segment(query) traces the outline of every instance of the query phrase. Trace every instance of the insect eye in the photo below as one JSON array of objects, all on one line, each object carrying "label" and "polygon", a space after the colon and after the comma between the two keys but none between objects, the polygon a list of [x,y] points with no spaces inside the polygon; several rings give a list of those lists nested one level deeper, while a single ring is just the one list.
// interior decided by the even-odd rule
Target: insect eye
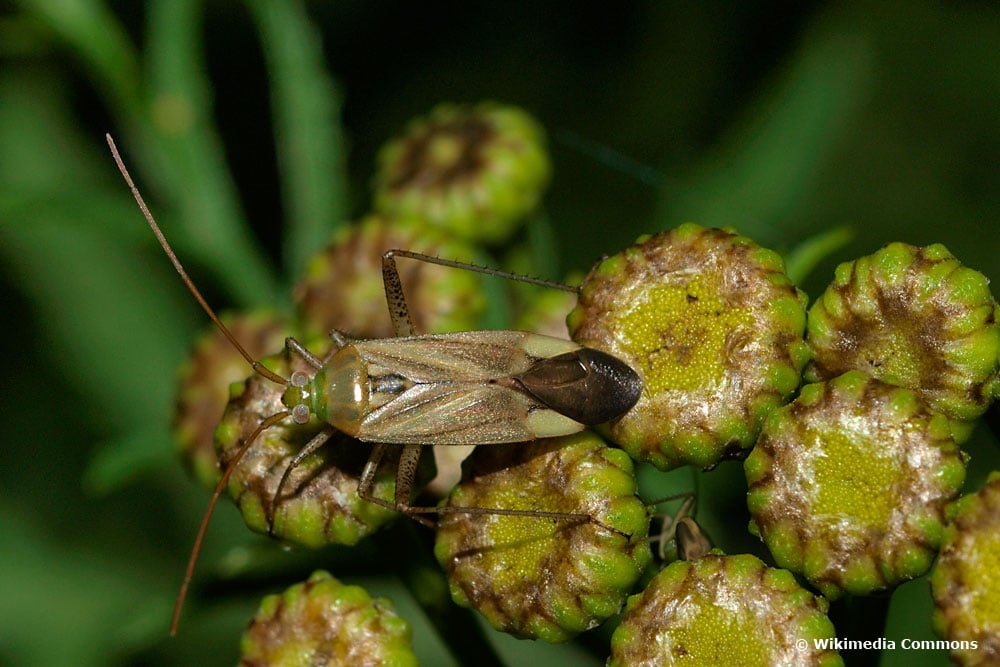
[{"label": "insect eye", "polygon": [[294,421],[298,424],[304,424],[310,421],[310,410],[305,404],[300,404],[292,407],[292,416]]},{"label": "insect eye", "polygon": [[309,380],[307,374],[301,371],[295,371],[291,376],[289,381],[292,386],[297,387],[304,387],[308,384]]}]

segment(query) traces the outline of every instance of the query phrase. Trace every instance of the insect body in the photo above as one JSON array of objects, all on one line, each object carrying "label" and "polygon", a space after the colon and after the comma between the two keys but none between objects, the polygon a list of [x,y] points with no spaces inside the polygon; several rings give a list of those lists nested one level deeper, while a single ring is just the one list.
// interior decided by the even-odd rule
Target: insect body
[{"label": "insect body", "polygon": [[636,402],[641,386],[633,370],[613,356],[559,339],[517,331],[476,331],[469,332],[353,342],[340,348],[303,386],[302,379],[294,376],[282,399],[294,415],[305,412],[300,405],[341,431],[364,441],[400,444],[449,445],[511,443],[570,434],[621,415]]},{"label": "insect body", "polygon": [[[479,331],[350,342],[337,335],[339,347],[326,362],[313,361],[317,372],[311,377],[294,373],[282,398],[295,420],[303,424],[313,414],[347,435],[376,444],[359,484],[359,494],[367,500],[411,515],[458,510],[454,508],[421,508],[408,505],[414,474],[422,445],[482,445],[520,442],[571,434],[620,416],[637,402],[643,384],[633,370],[614,356],[560,339],[517,331]],[[376,467],[388,444],[404,445],[398,470],[394,504],[370,494]],[[289,470],[327,441],[329,430],[316,437],[293,459],[279,485],[278,498]]]},{"label": "insect body", "polygon": [[[628,365],[606,353],[552,337],[516,331],[485,331],[415,336],[394,258],[403,257],[574,291],[562,285],[400,250],[390,251],[383,256],[383,276],[387,301],[397,338],[354,342],[339,332],[330,333],[337,347],[326,359],[317,358],[292,337],[285,345],[313,368],[312,374],[296,372],[287,380],[254,360],[216,315],[185,272],[147,208],[108,135],[107,139],[117,164],[156,237],[193,295],[220,330],[259,374],[286,387],[281,400],[287,409],[264,419],[231,460],[218,483],[196,539],[175,611],[171,631],[175,631],[182,603],[212,511],[237,464],[262,431],[290,417],[301,424],[315,417],[329,424],[294,456],[279,482],[274,502],[279,502],[289,473],[337,430],[374,445],[362,474],[357,493],[364,499],[418,518],[419,514],[438,513],[503,514],[598,522],[589,515],[499,508],[411,507],[410,496],[421,448],[430,445],[470,445],[512,443],[571,434],[621,416],[637,402],[642,390],[642,380]],[[389,445],[402,445],[393,502],[373,496],[372,490],[376,469]],[[268,511],[268,525],[273,525],[274,501]]]}]

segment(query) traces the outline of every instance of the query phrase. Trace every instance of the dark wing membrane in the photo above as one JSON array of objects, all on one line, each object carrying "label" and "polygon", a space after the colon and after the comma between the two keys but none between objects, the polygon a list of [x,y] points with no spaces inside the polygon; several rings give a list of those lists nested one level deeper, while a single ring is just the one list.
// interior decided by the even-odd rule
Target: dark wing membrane
[{"label": "dark wing membrane", "polygon": [[385,405],[371,412],[364,418],[358,438],[371,442],[436,445],[490,444],[527,441],[536,438],[528,426],[527,417],[530,411],[545,408],[528,396],[509,388],[489,384],[467,383],[446,384],[432,383],[415,385]]},{"label": "dark wing membrane", "polygon": [[607,422],[620,416],[632,408],[638,400],[642,391],[642,380],[632,368],[612,355],[593,349],[581,348],[575,351],[539,360],[525,373],[516,378],[528,392],[550,408],[583,424],[594,425]]},{"label": "dark wing membrane", "polygon": [[526,352],[525,341],[531,334],[513,331],[476,331],[405,338],[360,341],[355,344],[363,361],[369,365],[369,375],[376,376],[388,373],[401,376],[417,383],[458,382],[468,381],[477,382],[511,376],[524,372],[532,365],[534,359]]}]

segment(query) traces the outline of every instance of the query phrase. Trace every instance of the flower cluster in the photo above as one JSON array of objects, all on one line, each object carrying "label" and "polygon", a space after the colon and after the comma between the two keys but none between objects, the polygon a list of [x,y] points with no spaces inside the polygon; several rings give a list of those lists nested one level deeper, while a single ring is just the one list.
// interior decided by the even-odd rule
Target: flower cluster
[{"label": "flower cluster", "polygon": [[[886,591],[927,571],[943,547],[933,579],[937,629],[948,638],[977,640],[979,653],[953,655],[969,664],[1000,651],[995,585],[997,480],[953,506],[964,485],[967,457],[959,448],[1000,389],[1000,326],[988,281],[938,244],[922,248],[897,243],[837,268],[832,285],[812,305],[787,275],[782,257],[732,230],[688,224],[644,238],[596,264],[578,289],[525,299],[521,322],[611,355],[632,369],[643,384],[636,405],[608,423],[573,435],[478,448],[461,466],[450,456],[434,488],[441,503],[417,518],[437,528],[434,551],[454,603],[475,609],[495,628],[521,638],[563,643],[625,611],[611,641],[609,665],[712,664],[841,665],[841,656],[821,642],[835,637],[827,600]],[[263,362],[281,377],[313,375],[349,337],[391,338],[401,331],[385,310],[382,255],[394,247],[469,264],[505,244],[516,267],[532,254],[515,239],[520,227],[537,216],[551,169],[541,126],[520,109],[485,103],[476,107],[441,106],[381,150],[374,185],[373,213],[342,231],[312,260],[294,288],[294,318],[259,312],[225,320],[253,356],[273,353],[291,335],[311,354],[292,344]],[[199,341],[182,373],[175,424],[183,460],[201,482],[210,486],[253,438],[225,486],[251,529],[300,545],[355,544],[390,522],[410,499],[396,499],[396,487],[420,493],[435,475],[429,456],[369,461],[371,445],[350,438],[316,417],[264,424],[284,410],[283,387],[258,374],[245,378],[245,364],[218,332]],[[413,663],[406,624],[383,602],[321,573],[265,601],[243,640],[243,664]],[[635,461],[666,471],[686,465],[707,471],[730,459],[743,459],[751,532],[761,538],[781,571],[752,556],[678,549],[687,556],[650,575],[649,511],[637,494]],[[398,267],[409,322],[417,333],[480,330],[488,291],[481,274],[408,259]],[[388,389],[406,380],[387,365],[369,371]],[[451,428],[474,407],[459,402],[440,428]],[[578,402],[610,402],[611,398],[590,386]],[[368,484],[384,506],[360,498],[359,485]],[[541,415],[524,414],[523,419],[556,428]],[[571,385],[582,363],[557,380]],[[680,531],[690,530],[688,520],[668,524]],[[629,597],[645,574],[646,590]],[[794,573],[822,595],[800,587]]]}]

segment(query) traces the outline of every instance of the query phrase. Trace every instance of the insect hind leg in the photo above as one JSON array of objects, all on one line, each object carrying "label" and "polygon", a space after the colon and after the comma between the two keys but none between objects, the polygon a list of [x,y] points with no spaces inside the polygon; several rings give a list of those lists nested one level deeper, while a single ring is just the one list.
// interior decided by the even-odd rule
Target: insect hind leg
[{"label": "insect hind leg", "polygon": [[[374,479],[379,465],[389,445],[382,443],[375,443],[363,470],[358,487],[358,495],[363,499],[389,509],[410,515],[408,511],[410,497],[419,459],[421,445],[404,445],[397,469],[394,502],[377,497],[374,493]],[[431,521],[423,517],[410,516],[417,522],[429,527],[435,527]]]},{"label": "insect hind leg", "polygon": [[395,261],[397,257],[410,259],[436,265],[458,269],[573,293],[578,293],[578,288],[556,282],[469,263],[437,257],[417,252],[399,249],[391,249],[383,254],[382,261],[383,282],[390,314],[396,337],[414,336],[415,332],[402,288],[402,282]]},{"label": "insect hind leg", "polygon": [[548,288],[575,293],[579,292],[579,288],[561,283],[544,279],[465,262],[442,258],[417,252],[399,249],[392,249],[383,254],[383,275],[385,276],[387,264],[392,265],[390,271],[396,274],[395,280],[399,281],[398,272],[395,268],[395,257],[401,257],[456,269],[469,271]]}]

